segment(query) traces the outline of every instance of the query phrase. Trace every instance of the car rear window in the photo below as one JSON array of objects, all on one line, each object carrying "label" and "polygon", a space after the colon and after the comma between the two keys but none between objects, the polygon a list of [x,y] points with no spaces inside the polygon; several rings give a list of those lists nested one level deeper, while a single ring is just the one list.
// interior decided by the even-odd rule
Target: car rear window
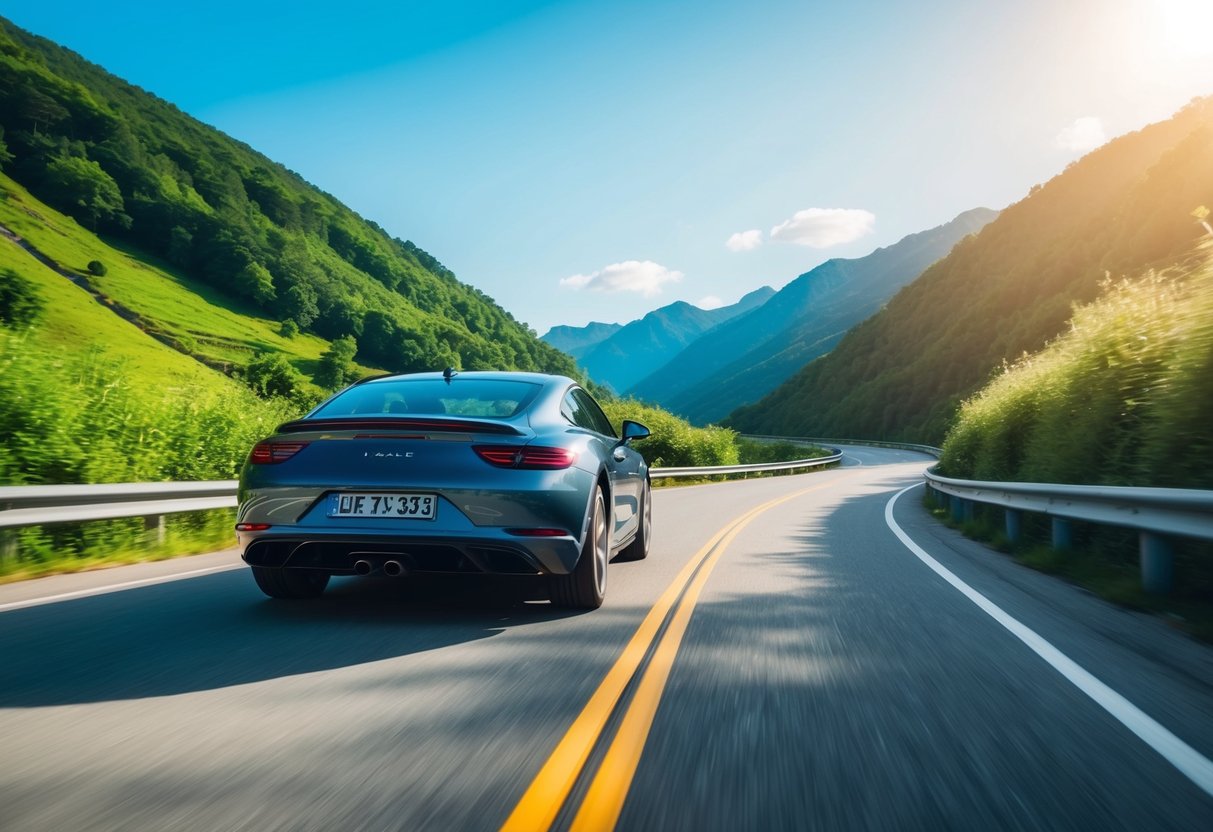
[{"label": "car rear window", "polygon": [[466,417],[505,419],[515,416],[528,406],[542,385],[523,381],[455,378],[450,382],[440,379],[375,381],[349,388],[321,407],[311,416],[329,418],[342,416],[389,415],[461,416]]}]

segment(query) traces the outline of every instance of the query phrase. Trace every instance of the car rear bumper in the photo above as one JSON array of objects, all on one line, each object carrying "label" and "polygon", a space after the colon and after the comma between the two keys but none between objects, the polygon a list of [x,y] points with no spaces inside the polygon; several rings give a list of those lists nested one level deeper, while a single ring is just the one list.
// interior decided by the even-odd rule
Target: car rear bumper
[{"label": "car rear bumper", "polygon": [[385,535],[336,533],[328,534],[300,534],[283,529],[283,533],[239,533],[243,560],[253,566],[321,570],[336,575],[358,575],[358,561],[367,561],[372,571],[380,571],[389,560],[399,563],[405,572],[484,574],[567,574],[574,569],[580,553],[580,543],[570,536],[546,537],[524,537],[509,534],[503,530],[481,529],[478,535]]}]

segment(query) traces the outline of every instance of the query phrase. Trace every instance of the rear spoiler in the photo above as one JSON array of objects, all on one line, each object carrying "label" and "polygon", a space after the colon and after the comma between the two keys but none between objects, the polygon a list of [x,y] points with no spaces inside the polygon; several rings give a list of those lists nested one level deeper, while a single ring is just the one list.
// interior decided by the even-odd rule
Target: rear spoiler
[{"label": "rear spoiler", "polygon": [[481,433],[516,436],[526,435],[513,426],[501,422],[459,418],[423,418],[392,416],[379,417],[337,417],[294,420],[278,426],[277,433],[291,433],[330,430],[353,431],[407,431],[430,432]]}]

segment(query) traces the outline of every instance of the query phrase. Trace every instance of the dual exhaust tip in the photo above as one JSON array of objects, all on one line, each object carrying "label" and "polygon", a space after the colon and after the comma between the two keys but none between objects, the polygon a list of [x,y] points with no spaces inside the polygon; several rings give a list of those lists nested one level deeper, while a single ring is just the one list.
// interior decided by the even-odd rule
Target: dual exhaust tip
[{"label": "dual exhaust tip", "polygon": [[[383,563],[382,569],[384,574],[390,577],[398,577],[403,575],[405,570],[402,564],[396,560],[389,560]],[[354,568],[355,575],[364,576],[371,574],[374,570],[374,566],[370,561],[363,559],[355,561]]]}]

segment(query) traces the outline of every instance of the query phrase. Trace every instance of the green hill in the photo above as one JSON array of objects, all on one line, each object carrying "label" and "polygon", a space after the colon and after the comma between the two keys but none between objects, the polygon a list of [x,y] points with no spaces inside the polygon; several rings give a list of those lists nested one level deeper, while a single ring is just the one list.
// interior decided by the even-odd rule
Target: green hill
[{"label": "green hill", "polygon": [[1140,273],[1150,266],[1166,266],[1191,247],[1201,229],[1189,214],[1198,205],[1213,204],[1213,97],[1195,100],[1170,119],[1116,139],[1067,167],[1065,171],[1020,201],[897,294],[882,311],[853,329],[830,354],[813,362],[760,402],[733,412],[727,423],[744,432],[793,435],[841,435],[939,443],[961,400],[980,388],[1003,363],[1037,350],[1064,329],[1073,304],[1093,301],[1105,277]]},{"label": "green hill", "polygon": [[[410,242],[394,238],[288,170],[149,93],[128,84],[69,51],[0,20],[0,168],[36,198],[72,217],[83,227],[152,268],[142,272],[133,268],[105,278],[116,300],[166,330],[188,335],[187,348],[233,370],[252,348],[282,349],[302,361],[318,356],[317,342],[279,343],[262,338],[264,326],[241,333],[240,318],[249,317],[291,326],[327,341],[352,336],[362,363],[393,370],[430,369],[447,365],[575,372],[573,361],[544,343],[478,290],[459,282],[440,262]],[[215,314],[199,318],[191,307],[176,304],[166,280],[207,301]],[[58,261],[49,237],[41,241]],[[32,228],[11,230],[32,238]]]}]

